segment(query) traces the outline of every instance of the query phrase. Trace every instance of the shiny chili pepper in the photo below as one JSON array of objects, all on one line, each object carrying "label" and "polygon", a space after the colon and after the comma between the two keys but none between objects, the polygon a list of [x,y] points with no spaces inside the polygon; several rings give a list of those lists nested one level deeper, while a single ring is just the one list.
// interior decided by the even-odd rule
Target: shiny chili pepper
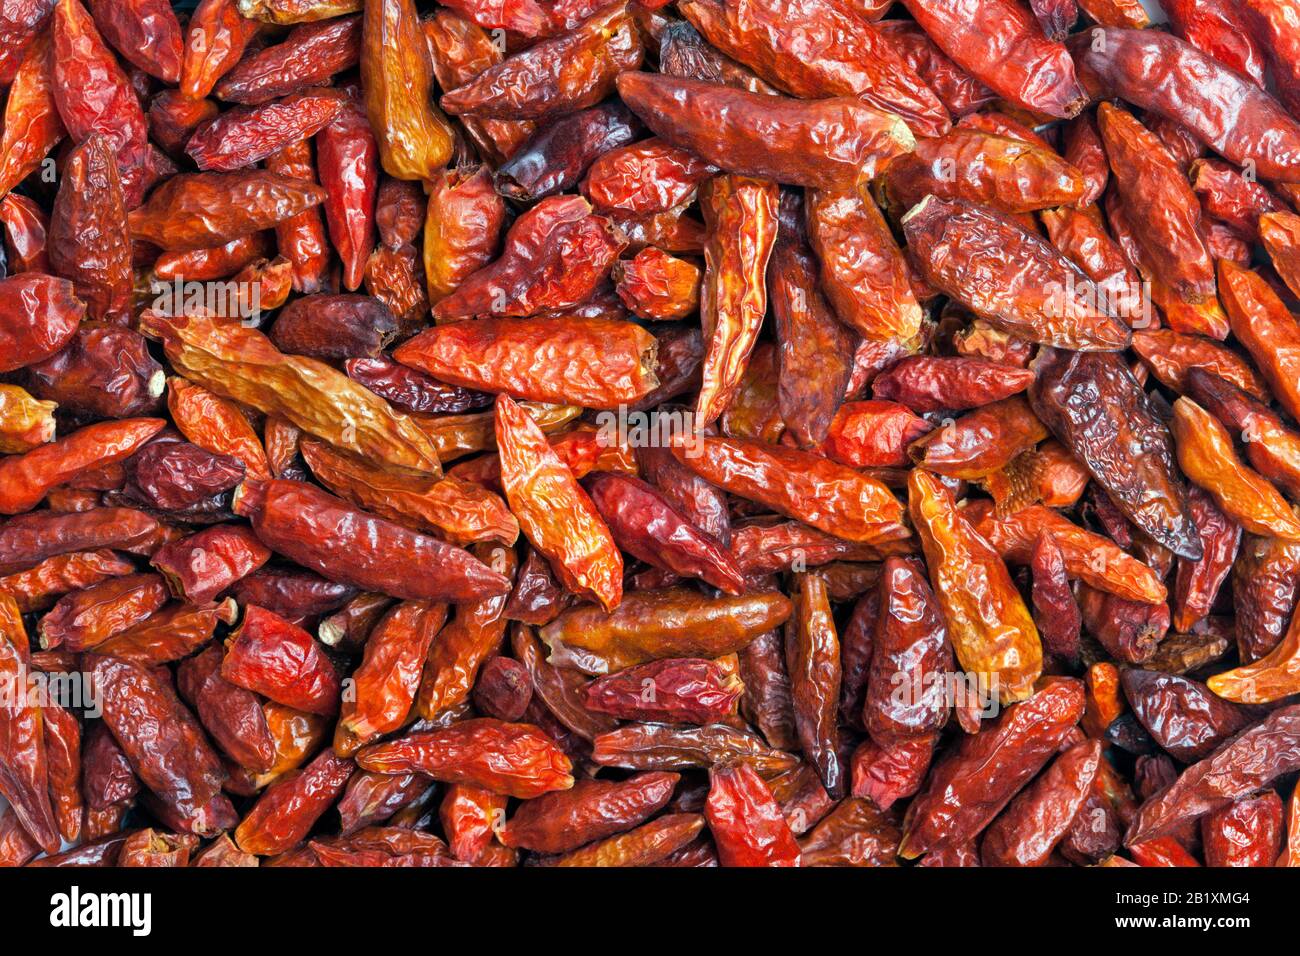
[{"label": "shiny chili pepper", "polygon": [[163,680],[141,666],[113,658],[89,655],[82,661],[101,696],[104,720],[159,809],[166,824],[199,835],[210,835],[235,825],[237,818],[232,806],[219,788],[226,775],[193,716],[178,699],[167,680]]},{"label": "shiny chili pepper", "polygon": [[452,127],[433,104],[431,93],[433,80],[432,67],[414,4],[409,0],[387,0],[365,4],[360,65],[367,117],[378,142],[379,151],[384,170],[396,179],[431,180],[451,157],[453,141]]},{"label": "shiny chili pepper", "polygon": [[718,851],[720,863],[725,866],[800,866],[800,847],[762,778],[750,767],[743,763],[731,763],[711,768],[710,787],[705,814]]},{"label": "shiny chili pepper", "polygon": [[975,530],[954,503],[951,493],[934,477],[916,469],[909,474],[909,509],[924,550],[934,590],[948,626],[948,635],[959,663],[1006,703],[1028,698],[1041,671],[1042,650],[1038,632],[999,554]]},{"label": "shiny chili pepper", "polygon": [[913,258],[918,261],[925,279],[995,325],[1029,340],[1075,350],[1114,350],[1126,347],[1132,335],[1126,326],[1109,311],[1108,300],[1084,274],[1052,246],[1002,213],[961,200],[946,201],[930,196],[908,212],[902,222]]},{"label": "shiny chili pepper", "polygon": [[612,673],[633,665],[670,657],[715,657],[741,649],[758,635],[784,622],[792,612],[790,602],[779,593],[769,592],[737,597],[708,598],[683,588],[630,592],[616,611],[608,613],[589,606],[569,610],[541,629],[541,637],[551,648],[551,663],[595,674]]},{"label": "shiny chili pepper", "polygon": [[247,105],[257,105],[285,95],[328,83],[333,76],[357,65],[360,59],[362,26],[360,16],[349,16],[303,24],[292,29],[282,43],[266,47],[241,59],[215,86],[215,95],[223,101]]},{"label": "shiny chili pepper", "polygon": [[242,852],[263,856],[268,856],[287,851],[305,839],[315,823],[331,806],[340,794],[354,770],[353,761],[339,757],[327,749],[302,769],[273,783],[241,821],[233,837]]},{"label": "shiny chili pepper", "polygon": [[1179,556],[1196,561],[1202,554],[1201,544],[1187,507],[1185,485],[1173,466],[1173,440],[1165,423],[1159,419],[1127,367],[1118,357],[1094,353],[1067,353],[1044,349],[1036,361],[1037,378],[1030,390],[1031,407],[1047,427],[1076,455],[1130,521]]},{"label": "shiny chili pepper", "polygon": [[522,799],[536,797],[551,791],[570,789],[574,784],[570,762],[552,741],[532,725],[501,722],[490,718],[477,718],[459,722],[447,728],[414,733],[395,740],[366,747],[357,754],[357,763],[362,769],[391,774],[416,771],[445,782],[468,784]]},{"label": "shiny chili pepper", "polygon": [[65,135],[64,123],[59,114],[53,86],[50,34],[41,34],[27,49],[20,62],[15,60],[16,72],[10,84],[4,111],[4,126],[0,136],[0,195],[7,194],[16,185],[36,170],[49,152]]},{"label": "shiny chili pepper", "polygon": [[393,358],[443,381],[477,390],[509,393],[528,400],[610,408],[636,401],[658,384],[653,367],[657,344],[651,335],[633,323],[600,319],[578,320],[537,318],[527,319],[482,319],[472,322],[459,322],[427,330],[396,349]]},{"label": "shiny chili pepper", "polygon": [[[1251,162],[1262,178],[1287,182],[1300,177],[1300,124],[1271,96],[1244,75],[1210,57],[1178,37],[1156,30],[1138,30],[1115,27],[1097,27],[1072,37],[1069,46],[1082,82],[1091,95],[1119,95],[1136,107],[1183,124],[1200,140],[1237,165]],[[1170,81],[1166,83],[1156,81],[1156,72]]]},{"label": "shiny chili pepper", "polygon": [[1265,656],[1279,644],[1285,634],[1294,609],[1300,580],[1300,543],[1274,538],[1262,538],[1247,534],[1243,540],[1237,560],[1232,570],[1232,596],[1237,628],[1237,642],[1242,662],[1248,664]]},{"label": "shiny chili pepper", "polygon": [[236,512],[248,516],[259,539],[268,547],[339,582],[411,600],[471,600],[508,592],[509,581],[462,549],[364,511],[359,510],[305,482],[276,480],[256,485],[246,481],[235,501]]},{"label": "shiny chili pepper", "polygon": [[1078,80],[1069,52],[1059,42],[1046,38],[1029,11],[1009,0],[993,2],[946,4],[931,0],[905,0],[906,9],[949,57],[1003,97],[1029,110],[1060,117],[1072,117],[1086,104],[1086,96]]},{"label": "shiny chili pepper", "polygon": [[621,72],[638,68],[644,55],[639,33],[625,3],[619,2],[605,6],[571,30],[552,39],[544,39],[524,51],[490,67],[464,85],[443,94],[439,103],[448,114],[511,120],[532,120],[594,106],[613,92],[615,78]]},{"label": "shiny chili pepper", "polygon": [[[426,720],[433,720],[464,705],[470,695],[482,665],[502,644],[509,612],[508,601],[512,603],[514,596],[498,595],[458,606],[428,653],[414,705],[420,716]],[[514,549],[499,545],[477,545],[475,555],[509,580],[516,576],[517,565]],[[524,572],[519,572],[519,581],[523,584]]]},{"label": "shiny chili pepper", "polygon": [[665,498],[650,485],[632,476],[605,472],[590,477],[586,482],[587,491],[620,548],[648,563],[687,577],[697,577],[731,594],[740,594],[744,588],[743,576],[735,561],[716,539],[699,530]]},{"label": "shiny chili pepper", "polygon": [[917,135],[936,136],[949,131],[950,119],[937,94],[918,75],[882,31],[846,7],[821,0],[802,0],[794,6],[766,1],[748,5],[731,0],[690,0],[679,5],[680,12],[722,53],[748,66],[771,84],[794,95],[814,99],[841,96],[857,97],[873,108],[902,118]]},{"label": "shiny chili pepper", "polygon": [[678,461],[697,474],[732,493],[752,500],[846,540],[875,543],[907,537],[900,523],[903,507],[880,481],[813,454],[754,441],[717,438],[700,435],[688,442],[679,440],[671,448]]},{"label": "shiny chili pepper", "polygon": [[1286,501],[1272,484],[1241,462],[1233,448],[1231,436],[1220,422],[1189,398],[1183,397],[1175,403],[1172,424],[1180,466],[1193,482],[1205,489],[1223,511],[1248,531],[1260,535],[1300,539],[1300,521]]}]

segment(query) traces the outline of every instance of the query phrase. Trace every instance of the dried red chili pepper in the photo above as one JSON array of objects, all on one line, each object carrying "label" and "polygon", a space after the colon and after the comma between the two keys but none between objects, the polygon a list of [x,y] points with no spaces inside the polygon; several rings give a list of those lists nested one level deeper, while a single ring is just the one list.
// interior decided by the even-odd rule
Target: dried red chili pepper
[{"label": "dried red chili pepper", "polygon": [[377,139],[383,167],[388,174],[398,179],[431,180],[452,156],[453,134],[450,126],[432,102],[432,68],[414,4],[409,0],[385,0],[365,5],[362,36],[361,77],[368,119]]},{"label": "dried red chili pepper", "polygon": [[948,635],[959,663],[1006,704],[1029,696],[1041,671],[1042,651],[1037,629],[998,554],[975,530],[954,503],[951,493],[934,477],[917,469],[909,473],[909,510],[924,549],[933,587],[948,626]]},{"label": "dried red chili pepper", "polygon": [[103,719],[154,800],[167,825],[200,835],[210,835],[233,826],[238,821],[232,806],[219,788],[226,775],[193,716],[178,700],[167,679],[162,679],[141,666],[115,658],[87,655],[82,664],[91,675],[102,703]]},{"label": "dried red chili pepper", "polygon": [[278,780],[269,787],[239,824],[234,835],[237,844],[243,852],[261,856],[270,856],[287,851],[304,840],[318,819],[327,812],[342,791],[354,770],[353,761],[339,757],[327,749],[301,770]]},{"label": "dried red chili pepper", "polygon": [[850,9],[822,0],[803,0],[794,6],[766,1],[745,5],[731,0],[689,0],[680,4],[679,9],[719,51],[746,65],[775,86],[799,97],[818,99],[837,96],[854,96],[876,109],[901,117],[917,135],[933,136],[945,134],[951,125],[945,106],[880,30]]},{"label": "dried red chili pepper", "polygon": [[468,784],[523,799],[536,797],[550,791],[570,789],[573,785],[570,762],[552,741],[532,725],[507,723],[488,718],[478,718],[459,722],[443,729],[415,733],[393,741],[364,748],[357,755],[357,763],[363,769],[392,774],[416,771],[446,782]]},{"label": "dried red chili pepper", "polygon": [[626,70],[634,70],[642,63],[643,51],[639,33],[624,2],[608,4],[568,32],[551,39],[545,39],[498,64],[489,67],[466,84],[444,94],[439,103],[447,113],[508,120],[532,120],[594,106],[613,92],[615,76]]},{"label": "dried red chili pepper", "polygon": [[[1137,30],[1112,27],[1096,27],[1072,38],[1069,45],[1083,84],[1092,95],[1119,95],[1136,107],[1185,125],[1200,140],[1237,165],[1252,162],[1260,177],[1287,182],[1300,177],[1300,124],[1271,96],[1244,75],[1224,65],[1175,36],[1156,30]],[[1170,81],[1166,83],[1156,82],[1156,72]]]},{"label": "dried red chili pepper", "polygon": [[710,772],[710,787],[705,814],[718,851],[720,864],[726,866],[800,866],[800,848],[765,782],[752,768],[742,763],[732,763],[713,767]]}]

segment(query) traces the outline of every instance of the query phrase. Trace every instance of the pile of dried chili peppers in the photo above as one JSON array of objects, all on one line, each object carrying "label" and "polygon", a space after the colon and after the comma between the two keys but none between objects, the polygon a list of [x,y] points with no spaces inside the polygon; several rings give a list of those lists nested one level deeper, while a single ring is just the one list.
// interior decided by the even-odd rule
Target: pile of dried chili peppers
[{"label": "pile of dried chili peppers", "polygon": [[1300,866],[1300,514],[1300,0],[1162,0],[1159,25],[1133,0],[207,0],[180,15],[164,0],[0,0],[0,230],[0,797],[0,862],[13,865],[263,866]]}]

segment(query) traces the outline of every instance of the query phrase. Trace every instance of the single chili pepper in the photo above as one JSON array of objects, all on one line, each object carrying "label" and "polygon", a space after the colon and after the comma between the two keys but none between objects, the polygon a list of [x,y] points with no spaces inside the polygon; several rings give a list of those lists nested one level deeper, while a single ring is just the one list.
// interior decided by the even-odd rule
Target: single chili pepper
[{"label": "single chili pepper", "polygon": [[200,0],[187,26],[187,34],[180,74],[180,91],[193,100],[207,97],[221,78],[237,65],[245,50],[260,28],[256,22],[242,16],[237,0]]},{"label": "single chili pepper", "polygon": [[869,800],[882,811],[887,810],[898,800],[911,797],[919,791],[930,768],[938,739],[932,736],[915,738],[887,747],[882,747],[868,737],[852,754],[852,794]]},{"label": "single chili pepper", "polygon": [[841,796],[845,789],[843,769],[838,753],[835,725],[840,695],[840,646],[826,591],[825,581],[817,575],[804,573],[797,577],[792,613],[785,626],[784,645],[786,667],[790,680],[792,710],[797,737],[805,756],[816,769],[823,785],[832,796]]},{"label": "single chili pepper", "polygon": [[1030,403],[1039,418],[1076,455],[1130,521],[1179,556],[1197,561],[1203,551],[1188,509],[1185,488],[1173,465],[1172,437],[1123,361],[1116,357],[1093,353],[1068,354],[1045,349],[1035,362],[1037,378],[1030,390]]},{"label": "single chili pepper", "polygon": [[[1244,75],[1210,57],[1178,37],[1159,31],[1097,26],[1071,39],[1069,46],[1081,79],[1090,95],[1118,95],[1136,107],[1183,124],[1200,140],[1237,165],[1251,162],[1262,178],[1287,182],[1300,178],[1300,124],[1270,95]],[[1157,74],[1169,82],[1159,82]]]},{"label": "single chili pepper", "polygon": [[465,170],[448,170],[439,174],[430,187],[424,230],[423,259],[430,302],[435,305],[453,293],[470,276],[487,265],[496,253],[505,212],[504,202],[492,187],[492,175],[487,165]]},{"label": "single chili pepper", "polygon": [[415,733],[393,741],[364,748],[357,755],[357,763],[362,769],[392,774],[416,771],[446,782],[468,784],[523,799],[535,797],[550,791],[570,789],[573,785],[570,762],[553,742],[532,725],[507,723],[487,718],[477,718],[459,722],[447,728]]},{"label": "single chili pepper", "polygon": [[63,348],[73,337],[86,310],[85,304],[75,296],[72,282],[33,272],[0,280],[0,372],[7,372],[48,358]]},{"label": "single chili pepper", "polygon": [[1172,423],[1180,466],[1190,479],[1206,490],[1224,512],[1252,534],[1300,539],[1300,522],[1289,505],[1273,485],[1241,462],[1232,446],[1231,436],[1220,422],[1189,398],[1183,397],[1175,403]]},{"label": "single chili pepper", "polygon": [[671,657],[715,657],[741,649],[756,636],[784,622],[790,614],[790,602],[774,591],[742,597],[707,598],[682,588],[654,591],[629,593],[616,611],[607,614],[594,607],[577,607],[541,629],[541,637],[551,648],[551,662],[559,666],[573,666],[592,674],[612,673],[635,664]]},{"label": "single chili pepper", "polygon": [[14,517],[0,524],[0,574],[7,575],[33,568],[50,558],[75,552],[105,548],[139,551],[148,545],[158,533],[159,523],[144,513],[130,508],[96,508],[86,512],[64,513],[45,511]]},{"label": "single chili pepper", "polygon": [[363,5],[363,0],[239,0],[240,11],[247,17],[268,23],[289,24],[316,21],[359,11]]},{"label": "single chili pepper", "polygon": [[383,169],[396,179],[432,180],[439,169],[446,165],[452,154],[453,134],[449,124],[432,102],[433,75],[426,44],[412,0],[385,0],[365,5],[362,37],[361,74],[367,117],[378,142]]},{"label": "single chili pepper", "polygon": [[231,683],[263,695],[283,705],[307,712],[329,716],[338,711],[341,680],[320,645],[309,634],[279,616],[256,605],[247,605],[240,627],[227,640],[226,655],[221,664],[221,676]]},{"label": "single chili pepper", "polygon": [[187,142],[186,152],[201,170],[233,171],[249,166],[299,141],[312,137],[331,123],[350,103],[346,93],[332,88],[295,93],[260,105],[235,108],[200,126]]},{"label": "single chili pepper", "polygon": [[631,71],[617,77],[620,96],[654,133],[670,144],[690,151],[711,164],[737,175],[834,190],[849,190],[913,145],[913,138],[898,116],[880,112],[849,96],[811,101],[759,94],[695,80]]},{"label": "single chili pepper", "polygon": [[216,96],[224,101],[246,105],[257,105],[285,95],[328,83],[332,77],[357,65],[361,57],[361,16],[348,16],[300,25],[291,30],[281,43],[266,47],[241,59],[235,67],[220,80],[215,89]]},{"label": "single chili pepper", "polygon": [[199,384],[212,388],[226,397],[247,402],[265,413],[279,415],[308,433],[325,440],[341,450],[397,467],[438,476],[441,470],[436,451],[428,437],[405,416],[393,411],[384,401],[335,370],[315,360],[282,354],[263,334],[240,325],[204,319],[167,317],[151,312],[142,317],[141,330],[162,339],[172,365]]},{"label": "single chili pepper", "polygon": [[947,132],[951,124],[944,105],[881,31],[848,8],[820,0],[802,0],[793,7],[770,2],[743,4],[730,0],[688,0],[678,8],[719,51],[748,66],[773,85],[796,96],[813,99],[840,96],[856,97],[875,109],[901,117],[917,135],[936,136]]},{"label": "single chili pepper", "polygon": [[931,193],[942,199],[961,199],[989,206],[1007,213],[1019,213],[1082,202],[1087,184],[1082,172],[1054,152],[1043,147],[971,129],[955,128],[943,137],[918,139],[916,150],[890,163],[881,179],[879,189],[889,209],[907,210]]},{"label": "single chili pepper", "polygon": [[506,579],[474,559],[468,552],[369,513],[349,507],[344,502],[302,482],[277,480],[257,485],[247,482],[242,486],[234,504],[237,513],[249,516],[258,538],[271,549],[340,582],[410,600],[471,600],[510,590]]},{"label": "single chili pepper", "polygon": [[459,322],[427,330],[396,349],[393,358],[446,382],[477,390],[511,393],[534,401],[578,404],[596,408],[611,408],[637,400],[658,384],[654,374],[655,339],[633,323],[601,319],[579,320],[537,318],[527,319],[483,319],[473,322]]},{"label": "single chili pepper", "polygon": [[[433,720],[464,705],[471,693],[481,666],[502,644],[509,615],[508,603],[513,601],[513,596],[498,595],[460,605],[429,651],[414,706],[418,714],[426,720]],[[513,548],[496,545],[477,545],[474,553],[494,570],[512,580],[516,575],[517,563]],[[520,570],[519,579],[523,583],[525,573]]]},{"label": "single chili pepper", "polygon": [[1099,127],[1113,173],[1113,182],[1128,208],[1159,209],[1158,214],[1135,216],[1129,220],[1145,258],[1163,283],[1190,302],[1204,301],[1215,294],[1213,262],[1201,236],[1201,207],[1186,178],[1152,134],[1127,111],[1103,103],[1098,110]]},{"label": "single chili pepper", "polygon": [[750,766],[737,762],[714,767],[710,771],[710,788],[705,814],[722,866],[799,866],[801,850],[763,779]]},{"label": "single chili pepper", "polygon": [[446,619],[447,608],[444,604],[427,602],[402,602],[391,609],[375,626],[366,640],[363,660],[350,679],[353,691],[344,699],[335,736],[335,752],[349,756],[370,741],[400,727],[410,711],[418,689],[423,666],[430,647]]},{"label": "single chili pepper", "polygon": [[806,194],[808,240],[820,263],[821,285],[840,320],[868,339],[909,339],[920,330],[922,312],[910,285],[908,267],[882,215],[866,192],[851,189],[831,190],[815,189]]},{"label": "single chili pepper", "polygon": [[906,0],[905,6],[920,25],[949,57],[1001,96],[1031,111],[1067,118],[1079,113],[1087,101],[1079,82],[1069,53],[1060,43],[1046,38],[1028,10],[1011,2],[969,3],[953,6],[926,0]]},{"label": "single chili pepper", "polygon": [[682,440],[674,443],[671,450],[679,462],[715,485],[846,540],[875,543],[906,537],[901,526],[902,506],[881,482],[810,453],[753,441],[697,436],[688,444]]},{"label": "single chili pepper", "polygon": [[560,118],[538,130],[512,152],[507,162],[500,166],[494,176],[495,189],[507,198],[522,202],[531,202],[551,196],[577,184],[591,165],[602,153],[630,144],[641,131],[642,127],[634,114],[620,102],[613,101]]},{"label": "single chili pepper", "polygon": [[1283,810],[1281,798],[1274,791],[1267,791],[1258,797],[1241,799],[1228,807],[1202,818],[1201,825],[1206,865],[1212,867],[1241,866],[1269,867],[1275,865],[1282,843]]},{"label": "single chili pepper", "polygon": [[239,824],[233,837],[242,852],[262,856],[268,856],[287,851],[304,840],[318,819],[328,811],[340,794],[354,770],[353,761],[339,757],[327,749],[301,770],[278,780],[269,787]]},{"label": "single chili pepper", "polygon": [[878,623],[873,632],[869,674],[865,690],[863,724],[874,741],[886,747],[919,737],[931,736],[946,724],[949,710],[946,681],[954,665],[943,619],[932,591],[914,562],[893,556],[885,561],[881,574]]},{"label": "single chili pepper", "polygon": [[1236,559],[1242,533],[1241,526],[1223,513],[1210,496],[1196,487],[1189,492],[1189,504],[1204,546],[1204,554],[1197,563],[1179,559],[1174,590],[1173,628],[1181,632],[1189,631],[1210,613],[1218,594]]},{"label": "single chili pepper", "polygon": [[1294,609],[1300,578],[1300,544],[1277,538],[1262,538],[1247,534],[1244,538],[1237,561],[1232,569],[1233,589],[1233,606],[1236,618],[1237,642],[1242,663],[1248,664],[1265,656],[1279,644],[1285,634]]},{"label": "single chili pepper", "polygon": [[950,492],[933,477],[917,469],[909,473],[909,510],[924,549],[934,590],[948,625],[948,635],[961,666],[995,688],[1004,704],[1029,697],[1041,670],[1041,646],[1036,628],[999,555],[976,531],[956,507]]},{"label": "single chili pepper", "polygon": [[172,177],[151,194],[147,204],[130,212],[128,219],[132,237],[147,240],[164,249],[182,251],[219,246],[234,239],[272,227],[301,213],[325,200],[323,189],[303,181],[277,176],[265,171],[252,170],[232,173],[193,173]]},{"label": "single chili pepper", "polygon": [[629,260],[621,260],[614,265],[612,272],[618,296],[633,313],[642,318],[657,321],[667,321],[684,318],[697,310],[699,305],[700,269],[689,261],[674,257],[654,247],[646,247]]},{"label": "single chili pepper", "polygon": [[54,92],[50,33],[43,33],[35,38],[22,57],[14,60],[16,71],[9,86],[4,112],[4,126],[0,136],[0,195],[8,194],[11,189],[38,169],[48,153],[65,135],[64,123],[59,114]]},{"label": "single chili pepper", "polygon": [[586,487],[598,511],[609,527],[615,541],[622,549],[648,563],[687,577],[697,577],[731,594],[740,594],[744,589],[743,576],[735,561],[716,539],[699,530],[665,498],[650,485],[632,476],[603,472],[588,478]]},{"label": "single chili pepper", "polygon": [[343,837],[349,836],[369,826],[389,819],[401,810],[418,805],[432,793],[433,783],[429,778],[416,774],[397,776],[355,771],[349,779],[342,797],[337,804],[341,822],[340,832]]},{"label": "single chili pepper", "polygon": [[1087,276],[1046,241],[1030,233],[1004,214],[960,200],[946,201],[929,196],[903,217],[903,226],[913,258],[918,261],[925,279],[998,327],[1030,340],[1071,349],[1110,350],[1126,348],[1132,333],[1108,310],[1107,299]]},{"label": "single chili pepper", "polygon": [[62,647],[75,652],[85,650],[140,623],[162,607],[168,599],[167,589],[161,577],[154,574],[129,574],[111,579],[64,597],[42,618],[40,628],[42,649]]},{"label": "single chili pepper", "polygon": [[502,485],[524,533],[538,550],[547,556],[568,589],[597,598],[606,610],[612,610],[622,600],[622,559],[608,531],[587,494],[576,483],[572,475],[546,443],[544,434],[528,416],[505,395],[497,396],[497,442],[501,450]]},{"label": "single chili pepper", "polygon": [[640,37],[626,5],[621,2],[605,6],[571,30],[554,38],[546,39],[488,68],[467,83],[444,94],[439,103],[447,113],[508,120],[532,120],[594,106],[614,91],[614,80],[619,73],[639,67],[644,56]]},{"label": "single chili pepper", "polygon": [[0,385],[0,452],[7,454],[19,454],[33,450],[53,440],[56,428],[53,412],[57,404],[50,401],[39,401],[18,385]]},{"label": "single chili pepper", "polygon": [[643,215],[667,211],[693,198],[700,184],[717,170],[689,152],[655,137],[603,153],[590,167],[580,185],[581,193],[600,211],[617,210]]}]

